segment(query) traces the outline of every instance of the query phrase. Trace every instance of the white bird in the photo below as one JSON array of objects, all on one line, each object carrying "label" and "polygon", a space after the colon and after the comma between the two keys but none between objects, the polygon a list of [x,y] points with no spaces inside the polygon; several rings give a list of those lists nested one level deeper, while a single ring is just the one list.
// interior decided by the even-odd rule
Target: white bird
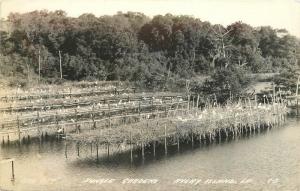
[{"label": "white bird", "polygon": [[57,130],[57,133],[62,133],[63,132],[63,128],[62,130],[61,128]]},{"label": "white bird", "polygon": [[125,151],[126,149],[126,143],[124,142],[120,144],[121,151]]}]

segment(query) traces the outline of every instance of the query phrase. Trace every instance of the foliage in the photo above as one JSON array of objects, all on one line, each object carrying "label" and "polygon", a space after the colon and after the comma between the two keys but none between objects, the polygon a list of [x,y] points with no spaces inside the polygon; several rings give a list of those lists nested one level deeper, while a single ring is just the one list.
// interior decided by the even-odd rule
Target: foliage
[{"label": "foliage", "polygon": [[237,66],[232,66],[227,68],[221,69],[215,72],[210,79],[206,80],[204,84],[203,91],[207,93],[208,94],[215,94],[217,98],[217,101],[222,103],[232,96],[237,96],[250,82],[250,77],[247,77],[247,72],[244,68]]},{"label": "foliage", "polygon": [[230,91],[238,91],[244,87],[244,80],[239,73],[249,72],[278,72],[285,68],[297,67],[300,59],[300,41],[283,30],[279,31],[270,27],[263,27],[255,28],[241,22],[234,23],[226,27],[221,25],[214,25],[189,16],[176,16],[169,14],[155,16],[151,19],[141,13],[131,12],[125,13],[119,12],[112,16],[105,16],[97,17],[92,14],[84,14],[76,18],[68,17],[66,12],[60,10],[52,12],[44,10],[21,14],[17,13],[10,14],[8,20],[12,26],[11,32],[1,32],[1,76],[27,79],[30,70],[30,78],[37,79],[36,76],[39,72],[39,61],[41,66],[40,71],[42,79],[60,79],[59,51],[62,56],[62,71],[64,80],[115,80],[130,81],[141,87],[151,89],[173,89],[172,84],[199,76],[212,75],[212,88],[217,87],[217,91],[223,91],[224,82],[230,84]]}]

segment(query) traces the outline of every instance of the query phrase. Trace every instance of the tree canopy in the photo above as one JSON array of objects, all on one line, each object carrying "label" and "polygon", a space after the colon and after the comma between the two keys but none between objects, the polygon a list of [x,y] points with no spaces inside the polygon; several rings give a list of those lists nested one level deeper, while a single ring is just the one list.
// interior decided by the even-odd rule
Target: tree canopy
[{"label": "tree canopy", "polygon": [[[63,78],[67,80],[81,80],[85,79],[98,80],[128,80],[144,87],[151,88],[157,87],[166,88],[166,84],[171,80],[187,79],[201,75],[209,75],[213,76],[221,71],[225,71],[230,75],[232,71],[265,72],[278,72],[285,68],[298,67],[300,50],[299,39],[291,35],[287,31],[274,29],[268,26],[254,27],[242,22],[236,22],[227,26],[217,25],[189,16],[177,16],[170,14],[154,16],[152,19],[141,13],[136,12],[118,13],[114,15],[97,17],[92,14],[83,14],[76,18],[70,17],[63,10],[53,11],[42,10],[22,14],[16,13],[9,14],[8,21],[12,26],[12,30],[8,32],[1,32],[1,75],[6,76],[18,75],[22,79],[30,73],[34,75],[39,73],[39,61],[41,65],[40,71],[43,79],[55,79],[59,77],[59,51],[62,56],[62,64]],[[12,72],[7,72],[7,68],[12,69]]]}]

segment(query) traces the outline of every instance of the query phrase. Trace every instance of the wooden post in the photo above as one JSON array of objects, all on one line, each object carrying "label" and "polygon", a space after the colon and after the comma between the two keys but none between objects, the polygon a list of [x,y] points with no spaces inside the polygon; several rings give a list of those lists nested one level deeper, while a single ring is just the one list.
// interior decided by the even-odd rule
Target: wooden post
[{"label": "wooden post", "polygon": [[197,101],[196,105],[197,109],[199,107],[199,103],[200,95],[198,93],[197,97]]},{"label": "wooden post", "polygon": [[40,125],[39,127],[40,123],[40,120],[39,111],[37,111],[37,122],[38,126],[37,127],[39,139],[41,142],[41,134]]},{"label": "wooden post", "polygon": [[153,141],[153,155],[155,158],[156,154],[156,141]]},{"label": "wooden post", "polygon": [[141,101],[139,99],[139,106],[138,111],[140,117],[141,111]]},{"label": "wooden post", "polygon": [[244,135],[244,125],[241,124],[241,133],[243,137]]},{"label": "wooden post", "polygon": [[178,132],[176,136],[177,140],[177,149],[179,153],[180,151],[180,140]]},{"label": "wooden post", "polygon": [[282,99],[281,89],[279,87],[279,93],[280,103],[281,105]]},{"label": "wooden post", "polygon": [[201,147],[202,141],[202,134],[200,132],[199,139],[199,143]]},{"label": "wooden post", "polygon": [[11,163],[12,177],[12,179],[10,180],[14,181],[15,180],[14,167],[14,161],[12,159]]},{"label": "wooden post", "polygon": [[194,140],[193,135],[194,137],[193,133],[193,129],[191,132],[191,136],[192,148],[194,147]]},{"label": "wooden post", "polygon": [[96,152],[97,162],[99,159],[99,147],[97,142],[96,147]]},{"label": "wooden post", "polygon": [[187,109],[189,112],[190,108],[190,95],[188,95],[188,102]]},{"label": "wooden post", "polygon": [[108,118],[109,116],[109,128],[111,128],[111,114],[110,101],[108,99],[108,104],[109,114]]},{"label": "wooden post", "polygon": [[108,161],[110,157],[110,153],[109,142],[107,144],[107,155]]},{"label": "wooden post", "polygon": [[298,77],[296,88],[296,106],[298,112],[298,94],[300,79],[300,74]]},{"label": "wooden post", "polygon": [[40,49],[39,47],[38,56],[38,71],[39,69],[38,74],[39,74],[38,78],[38,82],[40,82],[41,72],[41,60]]},{"label": "wooden post", "polygon": [[58,112],[56,112],[55,117],[56,126],[58,129]]},{"label": "wooden post", "polygon": [[94,104],[93,103],[92,110],[92,117],[93,125],[93,129],[96,129],[95,114],[95,110],[94,112],[95,108]]},{"label": "wooden post", "polygon": [[225,128],[226,138],[226,142],[228,139],[228,133],[227,128]]},{"label": "wooden post", "polygon": [[62,79],[63,78],[62,69],[62,63],[61,52],[59,49],[59,56],[60,70],[60,78]]},{"label": "wooden post", "polygon": [[192,96],[192,108],[196,107],[195,106],[195,98],[196,97]]},{"label": "wooden post", "polygon": [[165,132],[164,139],[164,143],[165,151],[165,155],[167,155],[167,128],[165,124],[164,129],[164,134]]},{"label": "wooden post", "polygon": [[65,140],[65,158],[67,158],[67,142]]},{"label": "wooden post", "polygon": [[93,147],[92,142],[90,146],[91,155],[92,157],[92,149]]},{"label": "wooden post", "polygon": [[80,154],[80,146],[78,142],[77,144],[77,155],[79,158]]},{"label": "wooden post", "polygon": [[17,122],[18,134],[18,138],[20,144],[21,142],[21,137],[20,124],[19,116],[17,116]]},{"label": "wooden post", "polygon": [[217,97],[215,93],[214,94],[215,104],[217,104]]},{"label": "wooden post", "polygon": [[78,114],[77,109],[74,110],[75,114],[75,121],[76,131],[78,135],[79,133],[79,128],[77,122],[77,112]]},{"label": "wooden post", "polygon": [[273,81],[273,105],[276,101],[276,96],[275,83]]},{"label": "wooden post", "polygon": [[131,163],[133,163],[133,152],[132,139],[132,135],[130,131],[130,155]]},{"label": "wooden post", "polygon": [[152,97],[151,104],[151,113],[153,117],[154,109],[154,97]]},{"label": "wooden post", "polygon": [[145,159],[144,148],[144,144],[143,140],[141,144],[142,148],[142,159],[144,160]]}]

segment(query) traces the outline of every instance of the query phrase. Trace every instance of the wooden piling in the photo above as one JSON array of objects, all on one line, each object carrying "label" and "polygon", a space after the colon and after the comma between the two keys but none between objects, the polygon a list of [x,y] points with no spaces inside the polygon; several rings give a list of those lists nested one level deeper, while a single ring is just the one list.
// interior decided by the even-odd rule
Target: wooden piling
[{"label": "wooden piling", "polygon": [[59,124],[58,119],[58,112],[56,112],[55,115],[55,120],[56,126],[58,129],[58,122]]},{"label": "wooden piling", "polygon": [[38,56],[38,83],[40,83],[41,73],[41,52],[39,47]]},{"label": "wooden piling", "polygon": [[178,132],[176,137],[177,139],[177,151],[180,152],[180,138]]},{"label": "wooden piling", "polygon": [[90,150],[92,156],[92,151],[93,147],[92,142],[90,145]]},{"label": "wooden piling", "polygon": [[144,148],[144,144],[143,140],[141,144],[142,150],[142,158],[144,161],[145,157]]},{"label": "wooden piling", "polygon": [[37,127],[38,135],[40,143],[41,143],[41,135],[40,122],[40,118],[39,111],[37,111]]},{"label": "wooden piling", "polygon": [[109,113],[108,118],[109,116],[109,128],[111,128],[111,109],[110,102],[108,99],[108,105]]},{"label": "wooden piling", "polygon": [[195,97],[193,95],[192,100],[192,107],[194,110],[195,106],[195,100],[194,102]]},{"label": "wooden piling", "polygon": [[99,147],[97,142],[96,147],[96,158],[98,162],[99,159]]},{"label": "wooden piling", "polygon": [[130,131],[130,158],[132,164],[133,162],[133,151],[132,138],[132,134]]},{"label": "wooden piling", "polygon": [[65,140],[65,158],[67,158],[67,142]]},{"label": "wooden piling", "polygon": [[80,154],[80,146],[78,142],[77,144],[77,155],[79,158]]},{"label": "wooden piling", "polygon": [[17,116],[17,121],[18,135],[18,140],[20,144],[21,142],[21,137],[20,124],[19,116]]},{"label": "wooden piling", "polygon": [[62,64],[62,59],[61,52],[59,49],[59,56],[60,70],[60,79],[64,78],[63,77]]},{"label": "wooden piling", "polygon": [[107,158],[109,161],[110,157],[110,146],[108,141],[107,146]]},{"label": "wooden piling", "polygon": [[190,95],[188,93],[188,99],[187,110],[190,110]]},{"label": "wooden piling", "polygon": [[153,141],[153,155],[155,158],[156,154],[156,141]]},{"label": "wooden piling", "polygon": [[15,179],[14,166],[14,160],[12,160],[11,163],[12,176],[11,180],[14,181]]},{"label": "wooden piling", "polygon": [[138,109],[139,117],[141,113],[141,101],[139,99],[139,104]]},{"label": "wooden piling", "polygon": [[192,148],[194,147],[194,140],[193,129],[191,132],[191,136]]},{"label": "wooden piling", "polygon": [[154,110],[154,98],[152,96],[151,103],[151,116],[153,116]]},{"label": "wooden piling", "polygon": [[164,129],[164,134],[165,132],[164,137],[164,143],[165,151],[165,155],[167,155],[167,128],[165,124]]},{"label": "wooden piling", "polygon": [[197,97],[196,108],[200,107],[199,106],[199,103],[200,95],[198,93]]},{"label": "wooden piling", "polygon": [[199,138],[199,142],[201,146],[202,143],[202,134],[200,133]]},{"label": "wooden piling", "polygon": [[256,108],[258,105],[257,98],[257,94],[255,94],[255,104]]},{"label": "wooden piling", "polygon": [[79,134],[79,130],[78,123],[77,124],[78,119],[77,116],[78,118],[77,113],[78,115],[77,109],[74,110],[75,120],[75,125],[77,134]]},{"label": "wooden piling", "polygon": [[95,115],[95,107],[93,103],[92,110],[92,117],[93,125],[92,129],[96,129]]}]

